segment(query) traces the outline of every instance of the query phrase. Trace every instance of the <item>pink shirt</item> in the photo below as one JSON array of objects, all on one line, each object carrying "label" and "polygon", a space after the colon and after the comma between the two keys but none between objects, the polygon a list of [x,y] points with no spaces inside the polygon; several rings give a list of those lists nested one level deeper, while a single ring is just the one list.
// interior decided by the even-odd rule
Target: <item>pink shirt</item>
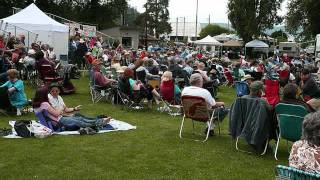
[{"label": "pink shirt", "polygon": [[47,102],[43,102],[39,108],[36,108],[34,109],[35,113],[42,112],[40,111],[46,110],[48,113],[48,117],[52,120],[58,122],[62,116],[59,114],[51,113],[48,111],[49,107],[54,108]]}]

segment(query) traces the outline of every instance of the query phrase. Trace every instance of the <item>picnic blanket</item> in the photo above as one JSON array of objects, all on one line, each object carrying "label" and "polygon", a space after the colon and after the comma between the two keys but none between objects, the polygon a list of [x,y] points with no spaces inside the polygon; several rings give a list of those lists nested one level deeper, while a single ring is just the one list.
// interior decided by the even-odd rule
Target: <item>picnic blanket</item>
[{"label": "picnic blanket", "polygon": [[[120,131],[126,131],[136,129],[136,126],[132,126],[131,124],[121,121],[112,119],[109,123],[104,129],[99,131],[98,134],[111,132]],[[15,121],[9,121],[10,126],[12,126],[12,131],[13,133],[7,136],[2,137],[4,138],[20,138],[22,137],[18,136],[13,127],[14,127]],[[79,135],[81,134],[77,131],[64,131],[62,132],[55,132],[52,134],[57,135]]]}]

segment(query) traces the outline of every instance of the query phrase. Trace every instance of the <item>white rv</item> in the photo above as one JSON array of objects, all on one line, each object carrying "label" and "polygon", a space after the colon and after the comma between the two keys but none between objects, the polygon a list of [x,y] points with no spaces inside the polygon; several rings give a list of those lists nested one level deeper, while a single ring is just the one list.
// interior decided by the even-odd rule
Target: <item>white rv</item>
[{"label": "white rv", "polygon": [[300,49],[299,48],[298,44],[295,42],[280,42],[279,45],[279,52],[282,54],[286,53],[290,57],[295,57],[299,56]]}]

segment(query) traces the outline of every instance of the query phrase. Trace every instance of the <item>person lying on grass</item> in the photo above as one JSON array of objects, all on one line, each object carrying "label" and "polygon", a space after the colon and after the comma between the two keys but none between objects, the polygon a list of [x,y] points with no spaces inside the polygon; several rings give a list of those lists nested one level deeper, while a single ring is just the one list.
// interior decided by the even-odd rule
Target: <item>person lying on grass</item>
[{"label": "person lying on grass", "polygon": [[81,105],[77,106],[73,108],[69,108],[65,105],[64,101],[60,95],[60,90],[61,86],[60,85],[56,83],[52,83],[49,88],[49,92],[48,97],[49,102],[54,109],[63,111],[63,116],[70,116],[77,111],[78,111],[81,109]]},{"label": "person lying on grass", "polygon": [[99,129],[104,127],[110,122],[111,118],[112,117],[94,118],[88,118],[83,116],[79,116],[65,117],[62,116],[64,112],[62,109],[56,109],[49,103],[48,96],[48,92],[47,88],[38,88],[36,92],[32,103],[34,110],[35,113],[38,113],[42,111],[46,111],[48,112],[48,116],[55,124],[66,128],[71,127],[83,128],[90,127],[97,128]]}]

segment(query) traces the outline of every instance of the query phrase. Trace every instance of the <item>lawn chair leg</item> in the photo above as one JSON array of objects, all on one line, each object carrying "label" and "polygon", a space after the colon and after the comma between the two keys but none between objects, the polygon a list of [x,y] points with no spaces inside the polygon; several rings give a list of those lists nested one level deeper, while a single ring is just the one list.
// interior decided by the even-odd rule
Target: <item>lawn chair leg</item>
[{"label": "lawn chair leg", "polygon": [[206,142],[208,140],[209,134],[211,129],[210,129],[213,122],[213,118],[210,119],[210,120],[208,129],[206,135],[206,139],[201,142]]},{"label": "lawn chair leg", "polygon": [[276,160],[278,160],[277,155],[278,148],[280,140],[280,134],[279,132],[278,137],[275,150],[274,156]]},{"label": "lawn chair leg", "polygon": [[267,139],[264,150],[261,154],[261,156],[266,154],[267,148],[269,143],[269,139]]},{"label": "lawn chair leg", "polygon": [[236,145],[236,150],[242,152],[251,154],[253,152],[242,150],[238,147],[238,143],[239,143],[240,136],[238,136],[236,140],[236,144],[235,147]]},{"label": "lawn chair leg", "polygon": [[185,115],[184,114],[183,118],[180,129],[179,137],[182,139],[182,132],[184,124],[185,119]]},{"label": "lawn chair leg", "polygon": [[220,121],[219,115],[220,111],[218,109],[218,118],[217,119],[218,123],[218,127],[219,135],[221,135]]}]

